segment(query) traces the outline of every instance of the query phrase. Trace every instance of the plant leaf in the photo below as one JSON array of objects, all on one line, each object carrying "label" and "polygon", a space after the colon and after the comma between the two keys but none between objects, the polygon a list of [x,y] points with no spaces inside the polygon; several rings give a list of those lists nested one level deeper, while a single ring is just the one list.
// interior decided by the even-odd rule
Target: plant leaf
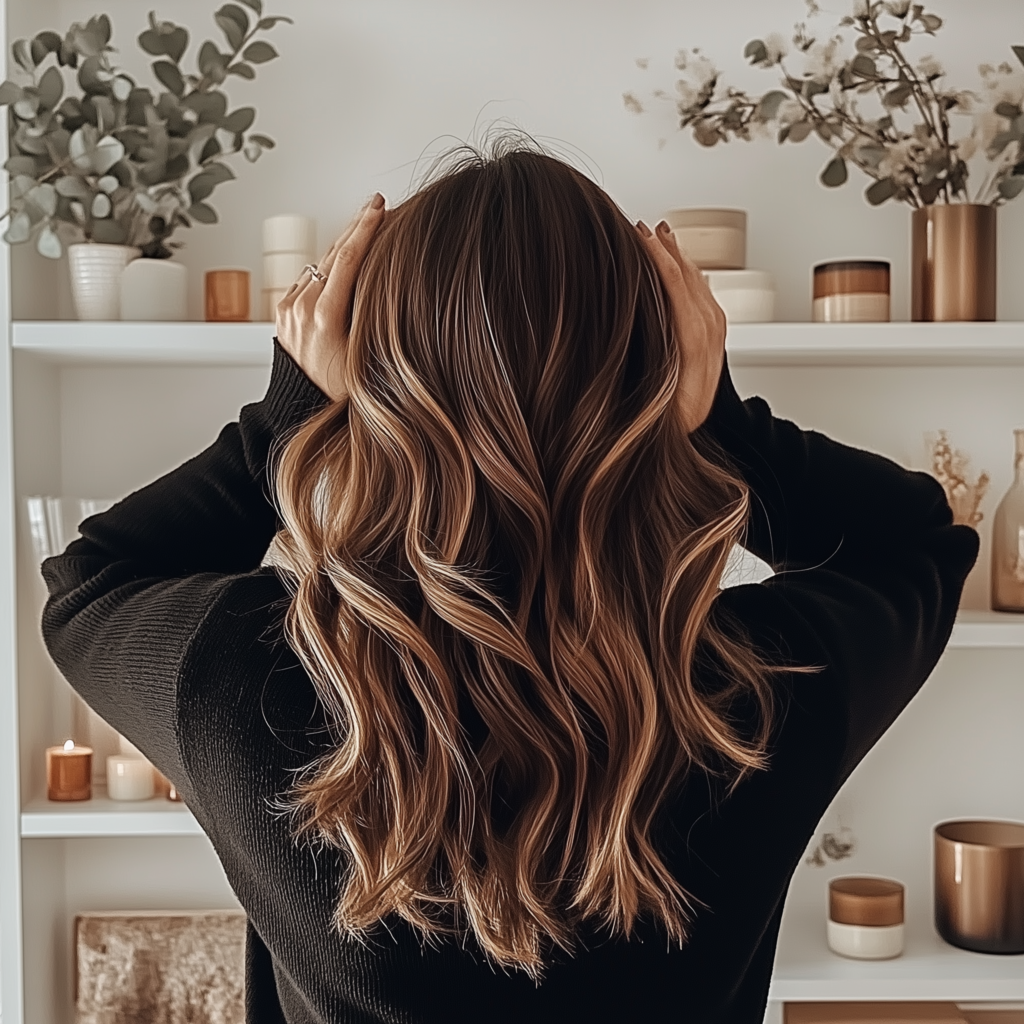
[{"label": "plant leaf", "polygon": [[56,232],[47,224],[39,234],[36,245],[37,250],[40,255],[49,259],[59,259],[62,253],[62,248],[60,240]]},{"label": "plant leaf", "polygon": [[1018,176],[1009,176],[1000,181],[998,187],[1000,195],[1007,199],[1012,199],[1017,197],[1024,189],[1024,177]]},{"label": "plant leaf", "polygon": [[215,210],[207,204],[202,201],[191,206],[188,212],[198,223],[213,224],[218,222],[218,218]]},{"label": "plant leaf", "polygon": [[134,87],[130,79],[123,76],[117,76],[111,84],[111,90],[115,99],[122,103],[127,102],[133,91]]},{"label": "plant leaf", "polygon": [[117,176],[108,174],[101,177],[97,182],[97,187],[104,193],[108,195],[112,194],[119,186],[120,182]]},{"label": "plant leaf", "polygon": [[846,163],[843,157],[837,155],[831,160],[822,171],[819,179],[824,186],[829,187],[838,187],[844,184],[848,179],[848,173]]},{"label": "plant leaf", "polygon": [[35,63],[32,58],[31,53],[30,46],[27,40],[23,39],[19,39],[12,45],[12,54],[16,63],[27,73],[31,73],[35,67]]},{"label": "plant leaf", "polygon": [[273,139],[261,134],[251,134],[249,137],[249,142],[254,143],[265,149],[271,149],[275,148],[276,144]]},{"label": "plant leaf", "polygon": [[47,110],[52,110],[57,107],[62,97],[64,88],[63,79],[57,67],[50,66],[41,77],[38,85],[39,101],[41,107]]},{"label": "plant leaf", "polygon": [[895,194],[896,188],[893,180],[889,177],[874,181],[865,191],[865,197],[871,206],[877,206],[889,199]]},{"label": "plant leaf", "polygon": [[257,40],[245,48],[242,55],[245,60],[255,64],[262,64],[274,59],[279,55],[274,47],[268,43],[260,40]]},{"label": "plant leaf", "polygon": [[268,30],[273,28],[277,23],[282,22],[290,24],[295,24],[292,18],[284,16],[270,16],[272,17],[263,18],[259,21],[257,27],[261,30]]},{"label": "plant leaf", "polygon": [[256,115],[255,109],[251,107],[243,107],[235,110],[222,121],[221,126],[223,129],[233,134],[241,134],[248,130],[254,122]]},{"label": "plant leaf", "polygon": [[236,176],[229,166],[219,161],[212,161],[204,167],[203,175],[212,179],[216,185],[218,185],[230,180],[234,180]]},{"label": "plant leaf", "polygon": [[785,93],[779,90],[772,90],[762,96],[757,105],[754,115],[758,120],[765,121],[770,121],[775,117],[781,104],[787,97]]},{"label": "plant leaf", "polygon": [[22,98],[23,90],[20,86],[13,82],[6,80],[0,87],[0,105],[6,105],[16,103]]},{"label": "plant leaf", "polygon": [[24,175],[34,178],[36,174],[36,162],[32,157],[26,156],[16,155],[8,158],[4,164],[4,168],[11,175]]},{"label": "plant leaf", "polygon": [[99,192],[94,197],[91,206],[91,214],[93,218],[100,219],[108,217],[112,210],[112,204],[110,198],[105,193]]},{"label": "plant leaf", "polygon": [[177,65],[169,60],[153,62],[152,69],[155,76],[167,89],[177,97],[181,97],[185,91],[185,81]]},{"label": "plant leaf", "polygon": [[807,121],[799,121],[791,125],[788,136],[789,140],[796,143],[804,141],[810,135],[812,128],[812,124]]},{"label": "plant leaf", "polygon": [[189,35],[186,29],[176,25],[170,32],[164,33],[162,39],[164,51],[175,63],[179,63],[187,48],[189,40]]},{"label": "plant leaf", "polygon": [[226,68],[226,73],[230,75],[236,75],[245,79],[250,80],[255,79],[255,70],[249,65],[241,62],[237,62]]},{"label": "plant leaf", "polygon": [[262,0],[242,0],[240,1],[254,11],[258,16],[262,14]]},{"label": "plant leaf", "polygon": [[1007,101],[1004,101],[997,104],[994,109],[996,114],[1006,118],[1013,119],[1017,117],[1021,112],[1020,107]]},{"label": "plant leaf", "polygon": [[81,178],[74,175],[65,175],[57,180],[55,184],[55,188],[58,195],[68,198],[85,198],[91,194],[91,190],[85,181]]},{"label": "plant leaf", "polygon": [[104,175],[125,156],[124,146],[118,139],[109,135],[99,140],[92,156],[92,166],[97,174]]},{"label": "plant leaf", "polygon": [[200,203],[211,195],[215,188],[218,182],[213,175],[204,172],[195,176],[188,182],[187,186],[193,207],[196,203]]},{"label": "plant leaf", "polygon": [[8,228],[3,237],[6,242],[10,244],[18,244],[27,241],[31,232],[31,221],[27,213],[19,212],[12,216]]},{"label": "plant leaf", "polygon": [[153,56],[161,56],[165,55],[165,37],[152,29],[147,29],[140,34],[137,38],[138,44],[143,51]]},{"label": "plant leaf", "polygon": [[229,47],[232,51],[236,51],[242,46],[245,37],[245,33],[234,20],[219,13],[215,17],[215,21],[223,31]]},{"label": "plant leaf", "polygon": [[1014,53],[1017,57],[1021,64],[1024,64],[1024,46],[1018,45],[1014,45],[1010,47]]},{"label": "plant leaf", "polygon": [[214,43],[210,41],[206,41],[201,46],[197,60],[198,66],[201,74],[209,76],[212,68],[219,67],[224,67],[227,62],[227,57],[220,52]]}]

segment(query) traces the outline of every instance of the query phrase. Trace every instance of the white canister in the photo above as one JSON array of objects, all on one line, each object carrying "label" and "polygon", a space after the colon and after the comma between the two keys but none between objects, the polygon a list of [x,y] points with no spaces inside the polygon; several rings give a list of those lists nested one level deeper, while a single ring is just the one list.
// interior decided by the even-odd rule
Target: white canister
[{"label": "white canister", "polygon": [[263,320],[266,322],[274,323],[276,320],[277,305],[285,295],[288,289],[283,288],[281,289],[263,289],[261,295],[261,308]]},{"label": "white canister", "polygon": [[68,254],[73,302],[78,319],[93,321],[114,321],[120,318],[121,275],[129,262],[139,256],[139,250],[133,247],[101,243],[87,242],[68,245]]},{"label": "white canister", "polygon": [[666,215],[666,219],[680,247],[699,268],[709,270],[740,270],[745,268],[746,258],[746,234],[747,214],[744,210],[713,208],[671,210]]},{"label": "white canister", "polygon": [[119,801],[134,801],[150,799],[155,795],[155,786],[154,769],[148,760],[130,755],[114,755],[107,758],[107,785],[108,795],[111,799]]},{"label": "white canister", "polygon": [[776,294],[772,275],[766,272],[753,270],[718,270],[703,272],[714,297],[725,313],[729,323],[770,322],[774,320]]},{"label": "white canister", "polygon": [[307,252],[279,252],[263,254],[263,289],[267,291],[278,290],[285,290],[298,280],[304,267],[315,262]]},{"label": "white canister", "polygon": [[852,876],[832,879],[829,884],[829,914],[827,926],[827,942],[833,952],[849,958],[870,960],[894,958],[902,954],[904,946],[904,886],[895,880],[865,876]]},{"label": "white canister", "polygon": [[132,261],[125,268],[121,277],[120,304],[120,318],[125,321],[182,321],[187,319],[187,271],[185,266],[169,259],[138,258]]},{"label": "white canister", "polygon": [[299,215],[279,215],[265,219],[262,226],[263,246],[264,254],[285,252],[309,254],[311,258],[316,250],[316,222],[311,218]]}]

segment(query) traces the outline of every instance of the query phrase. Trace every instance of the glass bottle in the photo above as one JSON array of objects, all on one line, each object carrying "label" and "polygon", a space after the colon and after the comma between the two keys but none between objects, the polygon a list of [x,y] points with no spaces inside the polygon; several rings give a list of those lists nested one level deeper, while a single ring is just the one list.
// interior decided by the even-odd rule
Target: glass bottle
[{"label": "glass bottle", "polygon": [[991,607],[997,611],[1024,612],[1024,429],[1014,431],[1015,440],[1014,481],[997,508],[993,523],[991,586]]}]

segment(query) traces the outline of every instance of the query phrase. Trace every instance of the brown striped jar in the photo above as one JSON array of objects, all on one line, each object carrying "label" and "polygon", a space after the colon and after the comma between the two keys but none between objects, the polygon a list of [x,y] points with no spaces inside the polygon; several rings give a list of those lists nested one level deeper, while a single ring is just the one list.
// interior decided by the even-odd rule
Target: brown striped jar
[{"label": "brown striped jar", "polygon": [[848,958],[871,960],[894,958],[902,954],[904,946],[904,886],[896,880],[867,876],[849,876],[832,879],[829,884],[829,916],[827,930],[828,945],[833,952]]},{"label": "brown striped jar", "polygon": [[890,265],[887,261],[864,260],[822,262],[815,266],[813,272],[813,321],[818,322],[886,322],[890,320]]}]

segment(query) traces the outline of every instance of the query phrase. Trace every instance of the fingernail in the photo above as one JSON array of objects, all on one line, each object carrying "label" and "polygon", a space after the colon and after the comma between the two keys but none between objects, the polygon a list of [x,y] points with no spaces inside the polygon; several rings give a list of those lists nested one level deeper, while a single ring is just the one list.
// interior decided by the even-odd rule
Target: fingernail
[{"label": "fingernail", "polygon": [[384,207],[385,202],[385,198],[380,192],[376,192],[371,201],[371,209],[378,210]]},{"label": "fingernail", "polygon": [[636,224],[637,229],[646,237],[651,237],[652,233],[649,228],[642,220],[638,220]]},{"label": "fingernail", "polygon": [[670,228],[666,220],[661,220],[656,227],[657,231],[662,234],[667,234],[670,232]]}]

